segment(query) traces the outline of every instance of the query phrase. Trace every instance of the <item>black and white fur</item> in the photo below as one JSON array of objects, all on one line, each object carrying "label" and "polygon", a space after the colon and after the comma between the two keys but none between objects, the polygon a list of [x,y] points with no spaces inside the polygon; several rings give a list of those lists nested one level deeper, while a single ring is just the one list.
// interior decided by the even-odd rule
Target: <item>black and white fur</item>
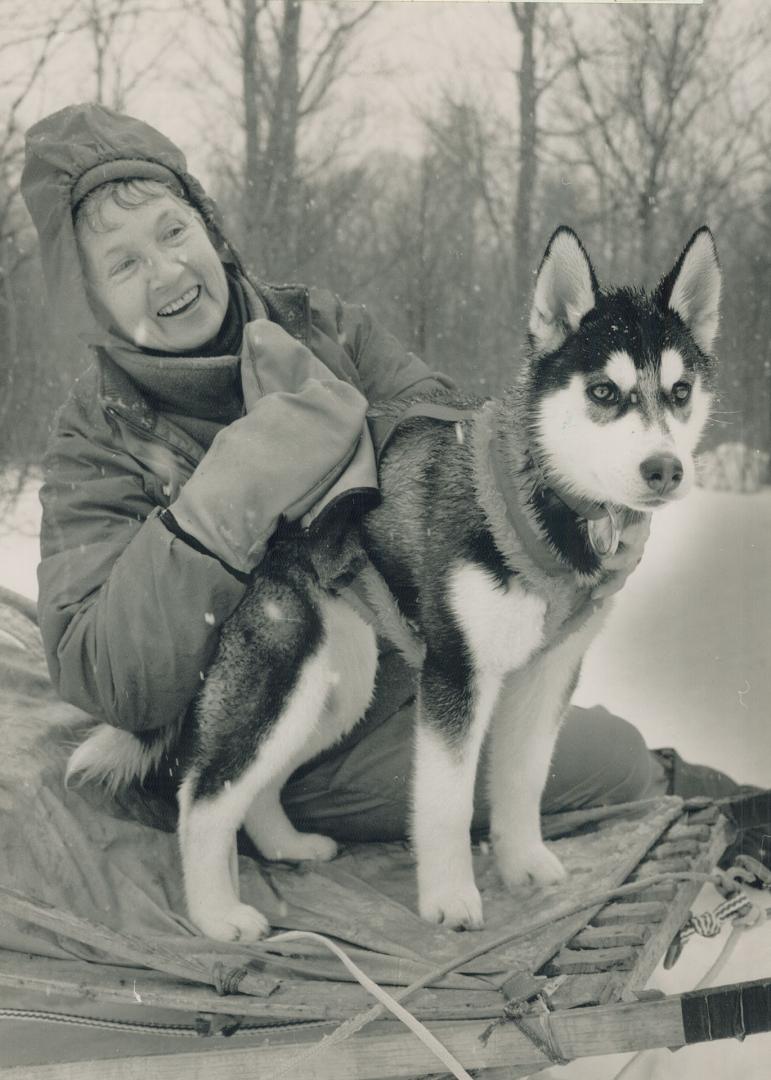
[{"label": "black and white fur", "polygon": [[[588,599],[604,572],[587,520],[605,515],[615,520],[651,510],[685,494],[693,480],[693,453],[710,410],[720,285],[714,242],[707,228],[696,232],[671,271],[651,295],[627,289],[601,292],[585,249],[573,232],[562,227],[553,235],[539,270],[531,312],[529,354],[515,385],[498,400],[472,403],[445,395],[439,400],[468,406],[469,416],[453,425],[417,415],[400,425],[385,452],[379,473],[384,501],[364,519],[364,546],[425,642],[417,709],[412,818],[421,916],[453,928],[482,926],[482,907],[472,870],[469,830],[479,751],[490,733],[491,838],[498,866],[508,886],[554,883],[564,876],[562,865],[542,841],[538,808],[561,716],[576,682],[582,658],[602,619]],[[337,851],[332,839],[298,832],[280,807],[280,788],[295,769],[342,736],[364,714],[372,695],[377,663],[374,631],[340,595],[325,586],[312,541],[294,535],[276,542],[227,625],[188,729],[138,753],[136,737],[100,726],[73,755],[67,774],[122,782],[156,764],[179,736],[187,771],[179,790],[181,853],[190,918],[205,934],[218,939],[253,940],[268,932],[267,920],[256,910],[239,902],[234,864],[236,831],[242,825],[263,856],[272,859],[331,859]],[[554,568],[541,566],[521,534],[522,528],[546,550]],[[519,533],[500,488],[521,508]]]}]

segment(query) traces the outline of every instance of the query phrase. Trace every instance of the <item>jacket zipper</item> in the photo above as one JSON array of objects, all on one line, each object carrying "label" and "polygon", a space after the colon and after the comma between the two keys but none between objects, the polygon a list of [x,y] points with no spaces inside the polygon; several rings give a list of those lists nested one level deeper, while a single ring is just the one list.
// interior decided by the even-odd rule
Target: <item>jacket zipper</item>
[{"label": "jacket zipper", "polygon": [[106,406],[107,414],[121,421],[131,430],[147,441],[155,441],[164,444],[181,456],[195,468],[201,460],[195,458],[180,446],[155,432],[151,435],[141,426],[113,406]]}]

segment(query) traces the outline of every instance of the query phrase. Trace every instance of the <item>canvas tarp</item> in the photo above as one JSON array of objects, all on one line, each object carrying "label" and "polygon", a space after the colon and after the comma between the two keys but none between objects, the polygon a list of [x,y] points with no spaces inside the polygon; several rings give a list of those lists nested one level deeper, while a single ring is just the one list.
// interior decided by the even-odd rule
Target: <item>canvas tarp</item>
[{"label": "canvas tarp", "polygon": [[[299,978],[351,979],[334,957],[314,945],[219,945],[200,936],[185,915],[179,858],[174,832],[174,807],[145,793],[114,800],[99,788],[66,789],[62,780],[68,753],[91,721],[76,709],[57,700],[48,680],[32,606],[6,594],[0,598],[0,727],[4,749],[0,759],[0,884],[86,919],[203,960],[222,956],[263,969],[271,955],[282,954],[281,979],[294,968]],[[661,800],[644,816],[617,818],[601,829],[553,841],[570,874],[570,889],[525,890],[514,898],[499,884],[490,852],[482,846],[475,853],[475,868],[485,903],[486,929],[471,936],[429,926],[417,917],[413,863],[407,844],[362,844],[347,846],[331,864],[301,868],[240,856],[241,898],[265,911],[275,929],[308,929],[335,938],[372,978],[385,985],[403,985],[457,956],[498,936],[515,922],[525,930],[553,906],[555,913],[582,894],[621,883],[678,811],[679,800]],[[439,982],[440,986],[492,990],[514,971],[534,971],[590,917],[585,913],[482,956]],[[40,957],[115,962],[115,958],[61,935],[0,914],[0,949]]]}]

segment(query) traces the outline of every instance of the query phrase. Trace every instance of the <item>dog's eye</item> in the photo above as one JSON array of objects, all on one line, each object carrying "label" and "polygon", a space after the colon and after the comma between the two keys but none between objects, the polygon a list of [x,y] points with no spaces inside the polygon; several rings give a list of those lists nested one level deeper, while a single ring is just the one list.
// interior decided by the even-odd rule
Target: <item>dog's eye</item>
[{"label": "dog's eye", "polygon": [[619,392],[614,383],[607,381],[592,385],[588,389],[588,394],[592,400],[602,405],[611,405],[617,403],[619,396]]},{"label": "dog's eye", "polygon": [[674,384],[671,391],[673,403],[681,406],[687,403],[690,398],[692,388],[690,384],[686,382],[681,381]]}]

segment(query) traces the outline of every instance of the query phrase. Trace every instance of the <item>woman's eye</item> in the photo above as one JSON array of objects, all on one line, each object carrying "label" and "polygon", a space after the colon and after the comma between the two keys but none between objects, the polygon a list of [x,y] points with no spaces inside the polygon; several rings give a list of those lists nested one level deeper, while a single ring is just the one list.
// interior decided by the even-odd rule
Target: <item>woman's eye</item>
[{"label": "woman's eye", "polygon": [[588,393],[591,399],[596,402],[603,405],[608,405],[615,404],[618,400],[619,395],[618,388],[611,382],[604,382],[595,384],[588,389]]},{"label": "woman's eye", "polygon": [[165,233],[165,239],[170,240],[178,239],[186,230],[186,225],[179,223],[170,226]]},{"label": "woman's eye", "polygon": [[672,388],[672,398],[675,403],[679,405],[683,405],[687,403],[690,398],[692,389],[689,383],[680,381],[674,384]]},{"label": "woman's eye", "polygon": [[135,264],[136,260],[132,257],[130,258],[125,258],[111,268],[110,273],[111,276],[117,276],[128,272]]}]

